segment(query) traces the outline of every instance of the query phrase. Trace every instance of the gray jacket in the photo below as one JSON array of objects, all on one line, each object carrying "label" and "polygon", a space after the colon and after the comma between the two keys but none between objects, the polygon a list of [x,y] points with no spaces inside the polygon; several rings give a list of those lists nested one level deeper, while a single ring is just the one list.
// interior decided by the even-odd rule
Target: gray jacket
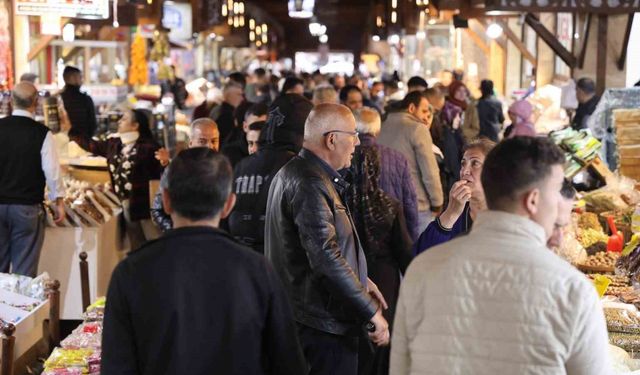
[{"label": "gray jacket", "polygon": [[416,191],[419,212],[427,211],[432,207],[441,207],[444,200],[439,168],[433,150],[433,142],[428,127],[411,114],[404,112],[390,113],[382,126],[380,134],[377,139],[378,143],[396,150],[403,154],[407,159],[411,175]]}]

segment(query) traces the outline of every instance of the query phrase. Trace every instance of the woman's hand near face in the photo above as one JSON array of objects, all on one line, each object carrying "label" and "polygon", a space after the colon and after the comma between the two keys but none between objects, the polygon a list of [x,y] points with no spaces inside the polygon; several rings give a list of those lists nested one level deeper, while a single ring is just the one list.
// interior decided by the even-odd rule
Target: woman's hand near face
[{"label": "woman's hand near face", "polygon": [[461,216],[467,203],[471,199],[472,193],[472,188],[467,180],[460,180],[454,184],[449,194],[449,203],[447,208],[440,217],[440,223],[444,228],[451,229],[455,223]]}]

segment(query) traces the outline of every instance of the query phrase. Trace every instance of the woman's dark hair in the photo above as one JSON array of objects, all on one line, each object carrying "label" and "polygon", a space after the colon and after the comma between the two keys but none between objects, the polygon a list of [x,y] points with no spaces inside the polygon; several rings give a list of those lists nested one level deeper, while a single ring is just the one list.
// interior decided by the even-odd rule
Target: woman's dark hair
[{"label": "woman's dark hair", "polygon": [[168,173],[168,190],[172,208],[182,217],[194,221],[214,218],[222,209],[231,191],[233,178],[232,168],[227,158],[221,154],[204,147],[185,149],[171,162]]},{"label": "woman's dark hair", "polygon": [[490,152],[485,161],[481,178],[488,208],[492,210],[499,210],[507,208],[518,198],[518,194],[548,178],[554,165],[564,166],[565,156],[562,150],[548,138],[532,137],[515,137],[501,142]]},{"label": "woman's dark hair", "polygon": [[493,81],[485,79],[481,81],[480,85],[480,89],[482,94],[482,98],[485,99],[489,98],[489,97],[493,96],[494,92],[494,85]]},{"label": "woman's dark hair", "polygon": [[149,115],[144,110],[136,109],[131,110],[133,119],[138,125],[139,139],[153,139],[153,136],[151,132],[150,125]]},{"label": "woman's dark hair", "polygon": [[577,193],[570,179],[565,178],[563,182],[563,185],[560,193],[564,198],[569,200],[574,199]]}]

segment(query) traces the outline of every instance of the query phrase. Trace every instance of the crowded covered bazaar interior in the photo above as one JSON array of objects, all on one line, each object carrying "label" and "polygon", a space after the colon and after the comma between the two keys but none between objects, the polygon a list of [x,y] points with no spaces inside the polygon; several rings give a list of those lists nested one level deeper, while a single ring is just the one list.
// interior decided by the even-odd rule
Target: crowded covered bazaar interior
[{"label": "crowded covered bazaar interior", "polygon": [[640,374],[640,0],[0,0],[0,375],[261,374],[281,375],[556,374],[583,375]]}]

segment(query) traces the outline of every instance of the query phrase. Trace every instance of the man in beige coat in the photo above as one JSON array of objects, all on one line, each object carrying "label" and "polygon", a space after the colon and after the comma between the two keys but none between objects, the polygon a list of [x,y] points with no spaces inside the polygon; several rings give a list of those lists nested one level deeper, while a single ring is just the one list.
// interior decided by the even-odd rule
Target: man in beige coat
[{"label": "man in beige coat", "polygon": [[418,205],[419,231],[423,231],[436,215],[441,211],[444,200],[439,168],[433,150],[433,143],[429,129],[433,116],[428,100],[421,92],[416,91],[408,94],[401,103],[402,111],[390,113],[382,126],[380,134],[377,139],[378,143],[398,151],[404,155],[408,162],[413,183],[415,187]]},{"label": "man in beige coat", "polygon": [[425,374],[532,374],[607,375],[613,373],[608,356],[608,340],[603,311],[594,287],[579,271],[550,251],[546,245],[556,223],[563,179],[564,154],[547,138],[517,137],[500,143],[488,156],[483,166],[482,181],[489,210],[479,215],[470,234],[429,250],[416,258],[409,268],[402,286],[395,318],[391,352],[390,375]]}]

